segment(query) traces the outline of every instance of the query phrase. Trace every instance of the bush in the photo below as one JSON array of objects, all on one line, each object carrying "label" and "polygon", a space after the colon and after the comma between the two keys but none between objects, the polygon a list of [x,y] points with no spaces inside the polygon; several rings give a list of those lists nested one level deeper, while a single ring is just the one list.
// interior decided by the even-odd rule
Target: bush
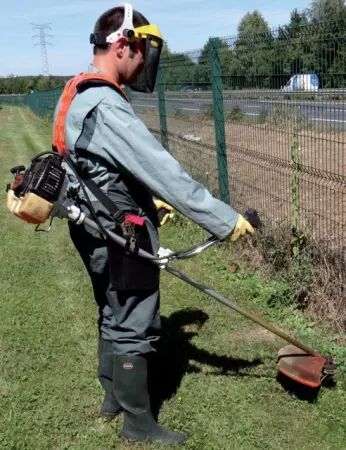
[{"label": "bush", "polygon": [[[287,226],[279,226],[274,229],[266,228],[257,233],[252,247],[247,246],[245,251],[242,247],[242,256],[246,258],[249,264],[279,281],[284,281],[282,290],[281,288],[266,300],[269,307],[293,305],[298,309],[306,310],[315,320],[326,322],[337,331],[344,332],[346,328],[346,311],[344,306],[345,286],[345,259],[343,255],[337,252],[327,251],[323,244],[315,242],[306,232],[293,231]],[[299,251],[292,252],[299,246]]]},{"label": "bush", "polygon": [[233,122],[239,122],[244,121],[245,117],[245,115],[243,111],[239,105],[236,105],[232,107],[232,109],[226,115],[226,119]]},{"label": "bush", "polygon": [[214,107],[211,105],[207,105],[209,106],[204,106],[202,109],[202,117],[205,119],[213,119],[214,117]]},{"label": "bush", "polygon": [[266,123],[268,117],[269,111],[265,107],[261,107],[259,115],[257,118],[257,122],[260,123]]},{"label": "bush", "polygon": [[188,118],[188,114],[183,110],[179,108],[175,108],[173,112],[173,117],[177,119],[184,119]]}]

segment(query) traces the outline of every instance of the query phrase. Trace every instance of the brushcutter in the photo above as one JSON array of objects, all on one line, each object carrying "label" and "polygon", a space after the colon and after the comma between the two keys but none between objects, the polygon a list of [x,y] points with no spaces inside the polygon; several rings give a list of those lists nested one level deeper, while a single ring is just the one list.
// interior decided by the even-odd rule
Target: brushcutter
[{"label": "brushcutter", "polygon": [[[44,152],[33,159],[29,169],[25,170],[24,166],[17,166],[10,171],[15,175],[15,180],[7,186],[8,196],[8,207],[13,214],[28,222],[39,224],[50,218],[57,217],[66,219],[78,225],[82,224],[96,231],[110,239],[119,246],[125,248],[137,258],[142,258],[166,271],[187,283],[286,341],[291,344],[279,349],[277,369],[283,375],[299,383],[312,388],[318,388],[324,379],[333,376],[336,371],[336,365],[331,357],[322,355],[273,325],[266,322],[261,318],[245,310],[219,292],[191,278],[185,273],[171,265],[172,261],[190,258],[221,242],[215,237],[211,237],[201,244],[184,250],[172,252],[166,249],[160,249],[158,255],[154,255],[143,249],[135,246],[131,248],[127,239],[105,228],[99,220],[90,202],[84,182],[79,176],[71,161],[52,152]],[[66,172],[61,165],[63,158],[75,175],[80,183],[83,192],[89,206],[91,218],[82,211],[68,195],[68,191],[64,190]],[[257,228],[260,224],[259,216],[255,210],[248,210],[244,215],[251,224]]]}]

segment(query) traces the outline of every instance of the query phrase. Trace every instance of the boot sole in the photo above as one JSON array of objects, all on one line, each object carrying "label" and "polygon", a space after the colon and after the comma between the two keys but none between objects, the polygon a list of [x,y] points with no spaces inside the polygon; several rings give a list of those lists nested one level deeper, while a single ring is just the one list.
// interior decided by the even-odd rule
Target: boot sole
[{"label": "boot sole", "polygon": [[121,410],[116,411],[118,412],[106,412],[100,411],[98,415],[99,418],[108,419],[106,420],[110,421],[114,419],[121,414]]}]

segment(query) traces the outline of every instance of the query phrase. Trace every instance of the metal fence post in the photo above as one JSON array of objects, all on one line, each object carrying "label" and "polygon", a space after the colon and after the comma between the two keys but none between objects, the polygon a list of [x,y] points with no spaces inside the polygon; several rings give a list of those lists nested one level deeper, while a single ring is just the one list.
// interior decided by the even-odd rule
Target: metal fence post
[{"label": "metal fence post", "polygon": [[167,123],[166,109],[165,102],[165,88],[164,83],[163,68],[161,63],[160,63],[157,76],[157,87],[158,101],[159,111],[160,123],[161,143],[163,147],[167,150],[169,150],[168,134]]},{"label": "metal fence post", "polygon": [[222,76],[220,60],[218,50],[220,46],[220,38],[211,38],[209,42],[210,58],[211,62],[212,78],[213,107],[214,109],[214,122],[216,142],[218,172],[219,194],[222,201],[229,204],[230,200],[229,190],[227,162],[225,133],[224,112],[222,88]]}]

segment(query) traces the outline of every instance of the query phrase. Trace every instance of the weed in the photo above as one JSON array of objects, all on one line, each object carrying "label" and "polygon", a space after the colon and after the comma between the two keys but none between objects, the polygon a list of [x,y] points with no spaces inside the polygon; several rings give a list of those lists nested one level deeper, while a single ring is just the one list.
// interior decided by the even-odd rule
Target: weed
[{"label": "weed", "polygon": [[299,232],[297,231],[299,226],[300,220],[300,175],[299,171],[301,170],[300,155],[298,141],[298,129],[297,124],[295,121],[292,126],[291,149],[291,163],[296,168],[290,176],[291,192],[291,220],[292,230],[296,231],[293,235],[292,246],[292,251],[295,256],[299,253],[301,246],[301,237]]},{"label": "weed", "polygon": [[296,128],[296,131],[299,131],[309,126],[303,115],[294,111],[290,111],[289,108],[284,105],[277,105],[272,111],[268,112],[267,119],[267,123],[277,128],[282,129],[292,129],[293,124]]},{"label": "weed", "polygon": [[274,107],[274,109],[268,115],[268,123],[274,126],[281,128],[285,128],[290,121],[290,117],[286,109],[281,105]]},{"label": "weed", "polygon": [[201,112],[201,117],[206,120],[209,120],[214,119],[214,107],[211,105],[207,105],[209,106],[203,106]]},{"label": "weed", "polygon": [[260,123],[266,123],[269,113],[268,109],[262,106],[259,113],[259,116],[257,116],[257,122]]},{"label": "weed", "polygon": [[314,319],[331,325],[336,331],[343,332],[346,327],[346,313],[343,303],[345,292],[345,259],[337,252],[326,252],[325,248],[311,238],[306,230],[291,229],[289,225],[281,225],[271,229],[266,228],[257,233],[255,243],[243,256],[252,265],[263,273],[278,280],[285,280],[289,288],[275,294],[275,302],[269,301],[270,304],[277,303],[284,305],[291,304],[297,308],[308,311]]},{"label": "weed", "polygon": [[239,105],[236,105],[232,107],[232,108],[226,115],[226,120],[228,120],[234,122],[240,122],[244,121],[245,117],[245,115],[242,109]]},{"label": "weed", "polygon": [[189,118],[188,117],[188,113],[182,109],[180,108],[175,108],[173,111],[173,117],[176,119],[181,119],[181,120]]}]

